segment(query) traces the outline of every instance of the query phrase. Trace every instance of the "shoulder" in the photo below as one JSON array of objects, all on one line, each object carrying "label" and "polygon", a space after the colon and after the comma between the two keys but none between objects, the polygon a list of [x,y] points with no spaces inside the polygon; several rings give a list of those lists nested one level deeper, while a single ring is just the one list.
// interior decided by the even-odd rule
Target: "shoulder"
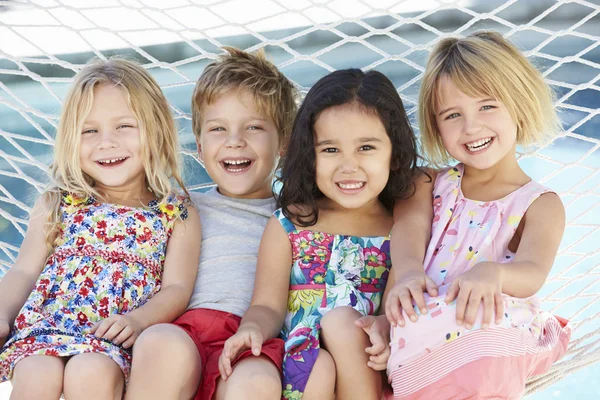
[{"label": "shoulder", "polygon": [[533,200],[526,213],[528,218],[547,218],[551,215],[553,219],[565,219],[565,208],[559,196],[554,192],[549,191],[544,193],[543,193]]}]

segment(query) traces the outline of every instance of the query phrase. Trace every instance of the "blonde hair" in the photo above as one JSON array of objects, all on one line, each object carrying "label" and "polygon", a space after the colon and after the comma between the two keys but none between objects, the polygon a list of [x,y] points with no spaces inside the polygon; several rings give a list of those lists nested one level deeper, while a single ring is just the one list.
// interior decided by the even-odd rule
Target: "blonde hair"
[{"label": "blonde hair", "polygon": [[482,31],[470,35],[464,38],[445,38],[439,42],[430,55],[422,81],[419,99],[419,124],[423,149],[433,165],[443,165],[451,162],[451,157],[443,146],[436,122],[436,110],[440,103],[440,81],[442,77],[447,77],[464,93],[472,97],[480,95],[490,96],[503,103],[517,126],[517,143],[525,145],[543,142],[560,132],[561,126],[553,105],[554,95],[541,74],[516,47],[496,32]]},{"label": "blonde hair", "polygon": [[92,107],[95,87],[102,84],[113,85],[123,90],[128,104],[139,124],[142,153],[142,161],[148,187],[162,202],[173,192],[173,180],[189,196],[180,174],[179,165],[179,148],[178,135],[174,120],[169,110],[169,105],[161,89],[149,73],[135,62],[118,58],[112,58],[106,61],[97,59],[92,60],[76,75],[75,80],[64,102],[57,131],[54,152],[54,161],[50,167],[51,186],[45,195],[49,211],[47,238],[49,246],[53,245],[52,235],[56,233],[60,220],[60,205],[62,193],[66,192],[84,198],[94,195],[98,196],[93,179],[82,171],[80,163],[80,147],[83,124]]},{"label": "blonde hair", "polygon": [[262,49],[254,55],[232,47],[223,47],[227,54],[220,56],[218,60],[208,65],[204,70],[196,84],[192,99],[192,123],[195,136],[199,140],[201,133],[201,119],[203,107],[210,104],[230,90],[246,90],[252,95],[257,106],[258,112],[265,116],[269,116],[274,122],[278,132],[280,148],[285,146],[290,135],[297,110],[297,102],[298,94],[296,89],[293,85],[277,68],[274,64],[267,60]]}]

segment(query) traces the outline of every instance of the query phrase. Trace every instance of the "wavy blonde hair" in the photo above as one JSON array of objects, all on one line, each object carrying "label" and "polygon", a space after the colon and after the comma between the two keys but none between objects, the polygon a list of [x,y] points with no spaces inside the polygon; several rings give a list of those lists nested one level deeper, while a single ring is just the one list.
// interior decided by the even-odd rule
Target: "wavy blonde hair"
[{"label": "wavy blonde hair", "polygon": [[173,193],[175,182],[189,198],[180,174],[178,133],[167,101],[158,84],[146,70],[134,61],[118,58],[106,60],[92,59],[76,76],[73,84],[63,104],[54,147],[54,159],[49,172],[51,182],[49,190],[44,194],[49,214],[48,219],[47,242],[50,247],[54,244],[54,237],[61,219],[60,206],[62,193],[66,192],[84,198],[91,195],[98,196],[93,179],[82,171],[80,163],[80,147],[83,124],[92,107],[95,87],[102,84],[114,85],[122,89],[128,104],[139,124],[142,153],[142,161],[148,187],[162,203],[169,194]]},{"label": "wavy blonde hair", "polygon": [[553,137],[561,131],[561,125],[553,106],[554,94],[540,73],[518,49],[498,33],[491,31],[480,31],[463,38],[445,38],[438,43],[430,55],[422,81],[419,99],[419,124],[422,145],[429,162],[436,166],[447,165],[452,159],[444,147],[441,139],[436,121],[436,111],[440,103],[440,81],[442,77],[447,77],[464,93],[471,97],[482,96],[490,96],[504,103],[517,126],[517,143],[527,145],[543,142]]}]

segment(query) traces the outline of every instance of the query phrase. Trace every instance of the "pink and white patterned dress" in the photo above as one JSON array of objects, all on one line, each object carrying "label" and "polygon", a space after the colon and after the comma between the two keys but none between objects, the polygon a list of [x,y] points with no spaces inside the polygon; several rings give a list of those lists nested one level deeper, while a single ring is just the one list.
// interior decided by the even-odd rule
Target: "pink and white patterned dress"
[{"label": "pink and white patterned dress", "polygon": [[88,333],[93,324],[115,314],[125,314],[141,306],[160,290],[163,267],[167,244],[177,218],[185,219],[187,215],[183,197],[170,196],[165,203],[152,202],[146,207],[130,207],[97,202],[93,197],[83,199],[64,193],[61,202],[62,219],[56,245],[37,281],[35,287],[17,316],[9,338],[0,351],[0,382],[11,378],[16,363],[30,355],[46,355],[66,357],[84,353],[96,353],[105,354],[118,364],[127,380],[129,374],[131,359],[131,351]]},{"label": "pink and white patterned dress", "polygon": [[445,292],[456,278],[480,262],[511,263],[515,255],[508,246],[529,206],[541,195],[551,191],[533,180],[500,200],[484,202],[466,199],[460,190],[464,166],[461,164],[438,173],[434,188],[434,216],[431,239],[424,262],[425,273],[439,286],[439,297],[425,295],[429,312],[414,323],[407,319],[406,326],[391,329],[391,355],[388,362],[388,376],[394,390],[394,399],[457,399],[476,398],[517,399],[523,396],[526,378],[547,371],[552,363],[564,355],[570,338],[570,328],[565,320],[541,310],[539,300],[535,297],[520,299],[503,294],[505,314],[500,325],[491,324],[487,329],[481,329],[481,307],[474,327],[470,330],[456,324],[455,300],[449,304],[444,303]]}]

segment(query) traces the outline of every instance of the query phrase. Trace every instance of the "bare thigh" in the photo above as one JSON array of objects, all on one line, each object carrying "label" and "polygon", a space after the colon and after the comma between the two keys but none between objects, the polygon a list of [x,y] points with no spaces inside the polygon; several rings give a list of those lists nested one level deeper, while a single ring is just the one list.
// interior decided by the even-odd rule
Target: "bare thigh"
[{"label": "bare thigh", "polygon": [[11,382],[13,387],[11,395],[11,400],[56,400],[60,398],[63,390],[63,381],[66,359],[54,356],[34,355],[25,358],[21,360],[16,364]]},{"label": "bare thigh", "polygon": [[66,399],[71,400],[85,399],[86,400],[118,400],[122,398],[123,394],[125,381],[123,373],[117,363],[107,356],[103,354],[93,353],[86,353],[76,355],[69,359],[66,365],[64,375],[64,394]]}]

